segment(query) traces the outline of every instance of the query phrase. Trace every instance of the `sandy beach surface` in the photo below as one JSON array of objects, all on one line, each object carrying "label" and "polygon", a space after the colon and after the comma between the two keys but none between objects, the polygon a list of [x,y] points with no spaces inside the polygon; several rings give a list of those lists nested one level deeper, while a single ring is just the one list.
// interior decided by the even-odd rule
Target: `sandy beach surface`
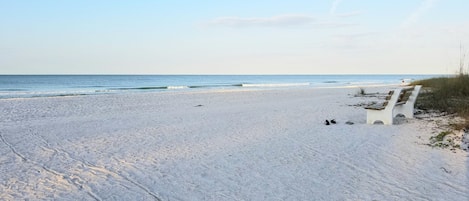
[{"label": "sandy beach surface", "polygon": [[[391,126],[366,124],[366,111],[359,104],[377,100],[377,97],[355,97],[358,88],[288,88],[290,89],[244,90],[173,91],[167,92],[16,99],[0,99],[0,200],[248,200],[469,200],[469,168],[468,153],[460,150],[433,148],[425,145],[431,135],[438,129],[433,119],[407,119]],[[371,91],[387,92],[388,87],[366,88]],[[322,123],[327,119],[336,119],[337,124],[327,126]],[[346,121],[353,121],[354,125],[346,125]]]}]

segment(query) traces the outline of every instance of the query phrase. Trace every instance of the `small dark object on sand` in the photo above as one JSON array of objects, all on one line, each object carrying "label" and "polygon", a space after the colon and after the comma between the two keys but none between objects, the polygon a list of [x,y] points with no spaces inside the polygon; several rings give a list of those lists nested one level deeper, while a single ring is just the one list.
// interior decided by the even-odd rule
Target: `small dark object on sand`
[{"label": "small dark object on sand", "polygon": [[336,119],[332,119],[331,121],[330,119],[330,123],[334,124],[338,123],[334,120]]},{"label": "small dark object on sand", "polygon": [[325,120],[325,125],[330,125],[329,121],[327,120]]},{"label": "small dark object on sand", "polygon": [[199,107],[204,106],[200,104],[195,106],[193,107]]},{"label": "small dark object on sand", "polygon": [[354,123],[350,121],[347,121],[346,124],[349,125],[353,125]]}]

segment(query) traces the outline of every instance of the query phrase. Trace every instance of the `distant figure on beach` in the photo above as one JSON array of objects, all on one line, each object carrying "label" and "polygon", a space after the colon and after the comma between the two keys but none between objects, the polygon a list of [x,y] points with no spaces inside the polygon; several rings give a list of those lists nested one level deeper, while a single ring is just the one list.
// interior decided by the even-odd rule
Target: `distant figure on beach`
[{"label": "distant figure on beach", "polygon": [[402,79],[401,81],[401,85],[409,85],[412,80],[413,79]]}]

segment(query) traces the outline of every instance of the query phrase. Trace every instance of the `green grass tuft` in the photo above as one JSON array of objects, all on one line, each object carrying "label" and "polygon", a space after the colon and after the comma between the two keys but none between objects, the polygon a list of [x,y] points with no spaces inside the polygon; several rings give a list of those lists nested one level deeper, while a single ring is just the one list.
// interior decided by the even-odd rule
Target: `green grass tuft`
[{"label": "green grass tuft", "polygon": [[452,114],[456,114],[467,119],[469,118],[469,75],[465,74],[461,74],[454,77],[448,77],[436,78],[418,81],[411,84],[416,85],[423,85],[424,89],[418,97],[418,102],[417,100],[416,106],[421,109],[428,110],[435,110]]},{"label": "green grass tuft", "polygon": [[359,88],[359,90],[357,92],[357,96],[362,96],[366,95],[365,89],[363,88]]},{"label": "green grass tuft", "polygon": [[444,140],[445,136],[450,135],[448,134],[452,134],[452,132],[450,131],[443,131],[445,132],[440,132],[438,135],[434,136],[433,136],[429,139],[434,142],[440,142]]}]

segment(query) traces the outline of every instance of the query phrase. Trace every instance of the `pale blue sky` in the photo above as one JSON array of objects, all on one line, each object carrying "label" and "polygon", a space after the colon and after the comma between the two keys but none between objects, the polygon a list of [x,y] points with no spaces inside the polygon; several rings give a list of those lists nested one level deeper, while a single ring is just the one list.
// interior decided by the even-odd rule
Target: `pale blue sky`
[{"label": "pale blue sky", "polygon": [[0,0],[0,74],[349,74],[388,73],[395,74],[438,74],[455,73],[458,68],[460,43],[469,48],[469,0],[405,0],[387,1],[365,0],[309,0],[270,1],[242,0],[231,1],[209,0],[188,1],[176,0],[172,1],[78,0],[74,1],[44,0]]}]

